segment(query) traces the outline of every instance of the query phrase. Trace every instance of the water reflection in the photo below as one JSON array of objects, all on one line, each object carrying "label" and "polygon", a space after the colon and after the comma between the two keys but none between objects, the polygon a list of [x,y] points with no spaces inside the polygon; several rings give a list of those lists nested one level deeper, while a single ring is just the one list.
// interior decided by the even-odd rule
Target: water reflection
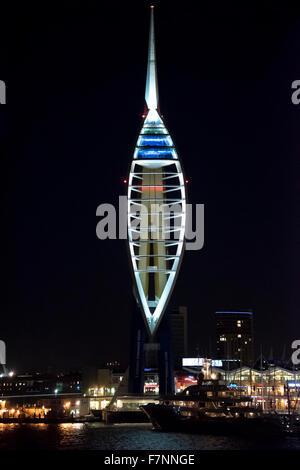
[{"label": "water reflection", "polygon": [[62,423],[57,426],[61,427],[63,429],[68,430],[72,429],[73,430],[80,429],[84,427],[84,423]]},{"label": "water reflection", "polygon": [[203,450],[246,449],[300,449],[300,440],[296,438],[282,438],[276,441],[260,441],[235,437],[181,434],[177,433],[163,433],[153,432],[150,424],[128,425],[105,425],[101,423],[74,423],[52,424],[39,423],[23,424],[12,423],[10,424],[0,424],[0,449],[46,449],[54,450],[58,449],[101,450],[176,450]]}]

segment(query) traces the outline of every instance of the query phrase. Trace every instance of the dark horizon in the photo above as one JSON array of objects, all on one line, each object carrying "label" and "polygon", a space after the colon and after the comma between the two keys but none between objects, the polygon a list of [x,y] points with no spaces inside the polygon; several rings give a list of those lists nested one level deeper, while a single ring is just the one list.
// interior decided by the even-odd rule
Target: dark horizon
[{"label": "dark horizon", "polygon": [[[143,113],[148,41],[149,11],[147,2],[114,6],[65,0],[37,7],[30,4],[7,9],[7,21],[0,42],[2,60],[0,78],[7,83],[7,105],[1,107],[1,208],[2,212],[1,251],[2,294],[0,304],[2,318],[0,336],[7,343],[7,364],[17,370],[47,367],[74,368],[116,360],[126,363],[128,359],[132,288],[125,240],[100,241],[96,237],[96,206],[105,202],[117,205],[118,197],[127,191],[123,181],[127,176]],[[299,170],[299,107],[291,103],[291,83],[300,78],[299,50],[300,46],[300,8],[271,7],[267,2],[238,9],[220,3],[218,8],[188,3],[179,7],[173,2],[156,3],[155,16],[160,108],[182,160],[187,178],[189,202],[205,204],[205,242],[202,251],[186,252],[171,301],[172,306],[187,305],[189,318],[189,355],[208,351],[215,335],[214,314],[216,310],[253,310],[257,355],[262,344],[267,357],[272,346],[275,356],[281,357],[284,345],[289,355],[291,342],[299,337]]]}]

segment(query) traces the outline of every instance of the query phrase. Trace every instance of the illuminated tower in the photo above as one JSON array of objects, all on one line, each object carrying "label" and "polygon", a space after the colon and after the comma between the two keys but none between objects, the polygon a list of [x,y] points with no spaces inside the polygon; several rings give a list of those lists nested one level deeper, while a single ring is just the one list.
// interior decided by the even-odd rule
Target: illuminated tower
[{"label": "illuminated tower", "polygon": [[154,7],[151,5],[148,60],[145,98],[147,110],[143,116],[144,120],[137,142],[133,157],[128,180],[128,240],[137,302],[147,330],[149,343],[155,342],[155,338],[177,278],[184,250],[184,240],[186,213],[185,182],[179,158],[171,137],[165,125],[159,110],[158,89],[156,63],[154,25]]}]

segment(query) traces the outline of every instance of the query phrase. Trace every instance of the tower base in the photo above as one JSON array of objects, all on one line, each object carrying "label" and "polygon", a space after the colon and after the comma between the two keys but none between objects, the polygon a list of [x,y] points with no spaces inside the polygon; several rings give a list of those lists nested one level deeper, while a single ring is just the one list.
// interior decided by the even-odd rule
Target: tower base
[{"label": "tower base", "polygon": [[166,311],[160,325],[156,336],[153,341],[149,341],[147,329],[143,321],[141,313],[138,306],[135,301],[132,318],[132,322],[129,374],[129,393],[140,394],[144,394],[145,377],[145,373],[153,373],[158,375],[159,395],[165,395],[174,393],[174,381],[173,362],[172,358],[170,330],[168,315],[168,311]]}]

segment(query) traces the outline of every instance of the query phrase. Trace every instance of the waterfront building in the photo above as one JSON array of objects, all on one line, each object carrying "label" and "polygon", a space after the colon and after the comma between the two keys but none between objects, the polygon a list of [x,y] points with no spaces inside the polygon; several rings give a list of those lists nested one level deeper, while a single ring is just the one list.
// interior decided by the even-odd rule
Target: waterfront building
[{"label": "waterfront building", "polygon": [[207,361],[211,362],[209,369],[209,378],[213,380],[217,379],[226,384],[231,388],[239,391],[241,395],[251,396],[253,405],[268,410],[274,410],[286,413],[290,410],[296,409],[300,413],[300,370],[294,370],[276,366],[271,366],[266,369],[260,370],[248,367],[238,367],[232,370],[228,370],[218,366],[219,360],[204,360],[200,358],[197,366],[195,358],[193,363],[190,359],[184,363],[189,364],[183,367],[184,371],[176,372],[175,377],[175,384],[176,394],[182,391],[187,387],[197,383],[197,376],[200,371],[205,373]]},{"label": "waterfront building", "polygon": [[254,356],[253,320],[253,311],[218,311],[215,313],[216,319],[216,357],[222,360],[230,361],[234,360],[238,361],[240,366],[244,365],[253,366]]},{"label": "waterfront building", "polygon": [[292,408],[296,407],[300,412],[300,371],[290,370],[280,367],[274,366],[263,370],[259,370],[247,367],[238,368],[225,374],[228,384],[232,387],[241,389],[241,392],[251,394],[254,404],[262,406],[265,409],[288,410],[289,406]]},{"label": "waterfront building", "polygon": [[78,394],[74,393],[75,394],[65,394],[61,395],[57,394],[31,395],[22,395],[2,397],[0,401],[0,419],[10,418],[27,419],[27,418],[44,419],[53,417],[58,418],[74,417],[75,418],[85,416],[90,413],[90,406],[89,399]]},{"label": "waterfront building", "polygon": [[139,407],[148,403],[154,403],[158,402],[158,398],[157,394],[153,393],[147,393],[145,396],[141,395],[123,395],[116,398],[112,396],[99,397],[90,397],[89,405],[91,413],[96,416],[100,416],[102,412],[106,409],[110,409],[112,411],[138,411],[141,409]]},{"label": "waterfront building", "polygon": [[18,395],[34,393],[38,394],[64,393],[80,393],[82,389],[82,373],[62,373],[52,374],[35,372],[33,373],[18,373],[0,374],[0,395]]},{"label": "waterfront building", "polygon": [[93,375],[93,377],[88,384],[85,382],[87,385],[85,389],[87,395],[96,397],[97,396],[112,396],[118,389],[123,379],[125,372],[118,368],[117,370],[110,368],[106,368],[102,369],[97,369]]}]

